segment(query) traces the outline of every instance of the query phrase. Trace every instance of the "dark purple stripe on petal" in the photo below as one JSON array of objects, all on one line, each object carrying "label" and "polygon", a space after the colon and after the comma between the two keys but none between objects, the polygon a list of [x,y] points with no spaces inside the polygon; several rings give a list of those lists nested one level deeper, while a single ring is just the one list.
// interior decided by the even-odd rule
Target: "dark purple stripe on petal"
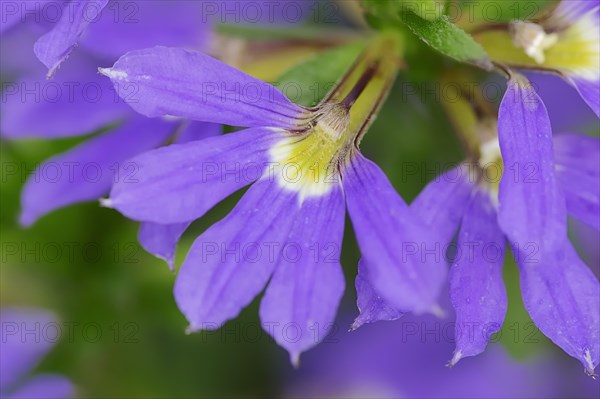
[{"label": "dark purple stripe on petal", "polygon": [[408,207],[392,186],[379,167],[356,151],[350,163],[342,173],[348,208],[355,232],[373,288],[395,308],[420,313],[431,311],[434,307],[446,274],[446,263],[442,252],[443,244]]},{"label": "dark purple stripe on petal", "polygon": [[181,49],[157,46],[149,49],[131,51],[120,58],[112,68],[101,68],[100,72],[111,78],[120,96],[133,108],[140,113],[152,117],[171,115],[195,120],[248,127],[262,126],[288,128],[295,126],[297,118],[302,116],[303,109],[290,101],[277,89],[203,53]]},{"label": "dark purple stripe on petal", "polygon": [[507,309],[507,298],[502,275],[505,246],[505,238],[497,223],[497,215],[488,193],[477,190],[473,194],[464,217],[458,239],[458,248],[454,263],[450,270],[449,278],[451,302],[456,312],[456,327],[455,331],[456,347],[451,364],[458,362],[461,358],[480,354],[484,351],[492,334],[501,329]]},{"label": "dark purple stripe on petal", "polygon": [[150,151],[131,160],[136,169],[135,178],[127,181],[121,180],[114,185],[106,205],[115,208],[130,218],[141,221],[149,221],[166,224],[188,222],[200,217],[219,202],[236,191],[248,185],[261,177],[267,166],[268,158],[267,150],[282,133],[277,129],[255,128],[180,145],[176,144]]}]

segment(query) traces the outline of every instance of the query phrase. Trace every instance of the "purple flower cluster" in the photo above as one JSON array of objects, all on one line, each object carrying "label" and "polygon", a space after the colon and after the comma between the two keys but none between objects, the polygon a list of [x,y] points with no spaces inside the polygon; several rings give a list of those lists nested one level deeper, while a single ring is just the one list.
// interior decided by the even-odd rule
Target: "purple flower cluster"
[{"label": "purple flower cluster", "polygon": [[[467,173],[464,165],[433,180],[409,207],[399,195],[381,169],[361,154],[359,144],[391,86],[397,69],[385,54],[394,45],[376,38],[361,57],[370,60],[362,71],[355,64],[346,75],[356,77],[353,87],[343,87],[343,79],[317,107],[307,108],[295,104],[273,86],[205,54],[208,26],[191,17],[198,2],[168,3],[138,2],[141,24],[116,23],[107,16],[111,1],[76,2],[32,47],[58,86],[75,89],[73,95],[31,101],[26,90],[46,84],[38,68],[24,69],[3,92],[2,134],[12,139],[28,137],[54,138],[100,132],[75,148],[48,161],[61,165],[64,178],[58,183],[32,177],[24,187],[22,223],[27,226],[49,211],[80,201],[94,200],[111,193],[102,203],[141,223],[139,241],[148,251],[167,260],[172,269],[176,244],[189,225],[234,192],[250,186],[235,208],[196,239],[177,275],[175,299],[193,331],[221,325],[234,317],[265,289],[259,312],[265,330],[289,353],[294,364],[302,353],[323,340],[334,321],[345,286],[340,257],[346,209],[362,254],[356,284],[360,314],[352,328],[377,321],[397,319],[406,313],[438,313],[438,299],[447,280],[458,326],[475,325],[474,336],[459,336],[451,363],[484,352],[492,334],[501,328],[508,305],[501,271],[508,244],[519,266],[524,305],[538,328],[566,353],[580,361],[591,376],[600,361],[600,288],[597,278],[577,254],[567,234],[567,214],[600,231],[600,140],[573,133],[554,135],[545,104],[524,76],[509,70],[508,86],[487,141],[479,143],[479,161],[495,162],[503,172],[498,186],[483,181],[479,172]],[[597,33],[599,2],[561,2],[544,27],[560,31],[580,23]],[[598,116],[600,75],[597,70],[558,70]],[[9,19],[1,28],[21,43],[48,26],[37,23],[21,24]],[[88,163],[98,163],[102,176],[100,183],[73,176],[69,168]],[[449,270],[439,248],[446,248],[457,233],[456,246],[463,253],[452,260]],[[94,103],[72,82],[87,82],[105,93]],[[127,162],[136,168],[135,179],[114,178],[114,164],[122,177],[127,175]],[[524,49],[542,63],[542,49],[526,43]],[[247,128],[220,136],[221,124]],[[107,76],[115,90],[107,91]]]}]

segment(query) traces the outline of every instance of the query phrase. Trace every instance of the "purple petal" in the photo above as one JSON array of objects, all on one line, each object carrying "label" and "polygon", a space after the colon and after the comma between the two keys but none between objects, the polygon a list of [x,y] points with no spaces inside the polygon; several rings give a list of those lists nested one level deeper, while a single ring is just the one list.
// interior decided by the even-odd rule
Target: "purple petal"
[{"label": "purple petal", "polygon": [[[178,241],[193,220],[187,222],[171,224],[162,224],[150,222],[142,222],[138,235],[138,240],[144,249],[148,252],[166,261],[170,270],[174,270],[174,257]],[[181,144],[219,135],[222,131],[222,126],[217,124],[198,122],[191,122],[186,125],[176,138],[175,142]]]},{"label": "purple petal", "polygon": [[523,253],[519,253],[514,249],[520,269],[522,294],[525,306],[534,322],[544,334],[571,356],[577,358],[584,366],[587,373],[592,375],[599,362],[600,352],[600,287],[598,281],[591,271],[579,258],[572,246],[565,237],[564,243],[539,254],[534,259]]},{"label": "purple petal", "polygon": [[112,68],[100,68],[100,72],[111,78],[119,94],[127,103],[139,113],[152,117],[170,115],[195,120],[240,126],[253,127],[263,126],[289,128],[296,124],[296,119],[302,116],[303,109],[289,101],[279,90],[207,55],[198,52],[160,46],[148,49],[132,51],[121,57]]},{"label": "purple petal", "polygon": [[350,330],[356,330],[364,324],[373,323],[379,321],[392,321],[397,319],[404,315],[404,312],[396,308],[380,296],[375,290],[371,284],[368,274],[368,269],[360,259],[358,266],[358,273],[355,281],[355,285],[357,296],[357,304],[359,311],[359,315],[354,321]]},{"label": "purple petal", "polygon": [[567,80],[576,88],[582,98],[600,119],[600,80],[585,80],[587,79],[573,77]]},{"label": "purple petal", "polygon": [[28,20],[36,19],[36,20],[40,18],[40,11],[43,10],[47,3],[52,0],[38,0],[35,6],[30,6],[30,9],[26,8],[23,3],[15,2],[3,2],[0,8],[2,12],[0,19],[0,34],[3,34],[3,40],[5,40],[7,34],[10,29],[21,22],[22,26],[28,22]]},{"label": "purple petal", "polygon": [[197,48],[207,47],[210,37],[210,26],[207,22],[207,17],[202,15],[203,9],[207,7],[200,2],[183,0],[157,0],[149,1],[112,2],[105,8],[100,19],[94,22],[84,34],[80,42],[82,47],[112,61],[129,51],[158,45]]},{"label": "purple petal", "polygon": [[424,188],[410,206],[411,210],[417,214],[425,223],[429,228],[435,228],[438,236],[445,245],[451,241],[455,234],[460,224],[471,194],[472,186],[467,165],[461,165],[438,176]]},{"label": "purple petal", "polygon": [[552,23],[569,26],[577,22],[582,17],[593,10],[598,8],[600,5],[600,1],[596,0],[561,0],[557,6],[553,11],[551,18]]},{"label": "purple petal", "polygon": [[[435,229],[440,241],[445,247],[452,239],[460,223],[472,189],[466,165],[462,165],[436,177],[431,183],[430,182],[409,207],[428,226]],[[355,285],[357,293],[357,302],[360,313],[354,322],[352,328],[353,330],[365,324],[383,320],[391,321],[400,317],[405,313],[396,308],[380,296],[372,286],[368,274],[368,268],[362,260],[359,264]]]},{"label": "purple petal", "polygon": [[[500,107],[499,116],[499,128],[500,144],[505,166],[505,172],[501,181],[499,199],[500,203],[499,220],[501,227],[509,239],[521,271],[521,287],[525,305],[535,323],[543,333],[570,355],[579,359],[590,374],[598,363],[599,349],[600,302],[598,281],[590,270],[578,257],[567,238],[565,202],[556,179],[550,126],[544,105],[534,91],[520,83],[511,82]],[[525,172],[522,163],[534,165],[533,174],[520,173],[519,178],[510,177],[509,171],[517,170]]]},{"label": "purple petal", "polygon": [[[544,24],[552,30],[568,29],[574,26],[579,26],[580,34],[589,47],[589,51],[597,53],[600,39],[598,35],[600,20],[600,1],[596,0],[563,0],[558,5]],[[565,76],[565,79],[576,88],[582,98],[596,114],[600,118],[600,79],[598,76],[597,63],[590,65],[584,76],[580,76],[575,72]]]},{"label": "purple petal", "polygon": [[205,139],[210,137],[217,136],[223,133],[223,129],[222,125],[218,124],[203,122],[196,122],[192,121],[187,123],[183,130],[178,134],[175,140],[175,143],[179,144]]},{"label": "purple petal", "polygon": [[342,174],[348,208],[358,242],[362,252],[364,265],[368,272],[373,288],[395,308],[418,313],[430,311],[434,308],[446,274],[445,260],[442,253],[442,243],[408,207],[397,193],[379,167],[356,152]]},{"label": "purple petal", "polygon": [[[27,76],[38,76],[43,77],[47,71],[44,65],[40,63],[32,51],[22,51],[27,48],[32,49],[35,42],[41,35],[47,31],[44,27],[33,23],[24,23],[17,26],[5,33],[1,32],[0,49],[0,69],[5,85],[10,81],[15,81],[18,77]],[[18,7],[20,3],[11,3]],[[22,15],[18,12],[18,19]],[[3,2],[2,5],[9,3]]]},{"label": "purple petal", "polygon": [[455,331],[456,347],[451,364],[456,364],[461,358],[480,354],[484,351],[492,334],[500,330],[507,310],[507,299],[502,276],[502,267],[504,258],[505,238],[497,223],[497,215],[488,193],[484,191],[476,190],[473,195],[463,220],[458,240],[458,252],[449,273],[450,295],[452,304],[456,312],[456,326]]},{"label": "purple petal", "polygon": [[278,129],[256,128],[180,145],[176,144],[151,151],[130,160],[136,167],[135,181],[127,181],[121,180],[114,185],[106,205],[115,208],[131,219],[165,224],[188,222],[200,217],[216,204],[226,197],[261,177],[269,159],[268,150],[270,146],[283,133]]},{"label": "purple petal", "polygon": [[[3,393],[15,388],[15,384],[38,364],[41,359],[57,342],[58,338],[51,334],[58,328],[58,335],[60,335],[60,326],[52,314],[41,310],[25,308],[2,308],[0,312],[0,322],[2,329],[2,340],[0,344],[0,391]],[[43,335],[41,331],[48,331],[48,336]],[[40,334],[34,334],[38,330]]]},{"label": "purple petal", "polygon": [[573,90],[573,86],[560,76],[552,73],[544,73],[528,72],[527,76],[534,86],[536,91],[543,100],[549,115],[554,133],[573,130],[575,128],[584,127],[596,122],[597,117],[586,104],[576,90]]},{"label": "purple petal", "polygon": [[170,270],[174,270],[174,259],[177,243],[185,231],[192,222],[188,222],[169,224],[162,224],[150,222],[142,222],[138,234],[138,240],[140,244],[146,251],[159,258],[164,260],[167,264]]},{"label": "purple petal", "polygon": [[600,139],[578,134],[562,134],[554,136],[556,167],[557,177],[564,192],[567,210],[569,214],[600,231]]},{"label": "purple petal", "polygon": [[133,113],[117,95],[112,85],[99,75],[89,61],[82,61],[78,58],[67,66],[68,72],[52,80],[25,78],[16,82],[4,83],[0,129],[3,136],[15,139],[33,137],[50,138],[74,136],[88,134]]},{"label": "purple petal", "polygon": [[298,219],[297,215],[298,199],[296,195],[281,188],[265,179],[256,183],[249,189],[229,215],[212,226],[195,241],[178,273],[174,293],[178,305],[189,321],[191,330],[219,328],[222,323],[234,317],[263,289],[275,267],[280,261],[282,246],[290,240],[290,229]]},{"label": "purple petal", "polygon": [[126,184],[135,180],[138,172],[137,165],[127,159],[153,148],[165,142],[172,133],[175,126],[171,123],[139,117],[132,120],[120,127],[91,139],[65,153],[49,159],[37,168],[33,175],[29,177],[23,189],[21,199],[22,211],[20,222],[24,225],[31,225],[40,217],[56,209],[78,202],[95,200],[106,194],[115,182]]},{"label": "purple petal", "polygon": [[549,248],[566,238],[566,214],[564,198],[557,183],[554,160],[551,128],[547,113],[543,103],[531,86],[511,81],[500,106],[498,128],[500,144],[504,165],[504,170],[499,189],[499,213],[498,218],[500,226],[511,242],[520,246],[532,244]]},{"label": "purple petal", "polygon": [[339,259],[342,241],[345,214],[343,194],[340,188],[337,187],[325,195],[304,200],[301,205],[294,205],[286,211],[293,215],[293,220],[286,232],[287,236],[283,241],[279,241],[283,246],[277,266],[260,305],[260,318],[264,327],[277,343],[289,352],[292,364],[298,366],[300,354],[318,344],[333,330],[336,312],[344,290],[345,283]]},{"label": "purple petal", "polygon": [[91,22],[100,18],[102,11],[108,2],[108,0],[83,0],[79,1],[73,1],[69,3],[63,8],[61,17],[52,30],[38,39],[34,46],[34,51],[39,60],[48,68],[48,76],[52,76],[60,66],[69,56],[76,45],[80,37]]},{"label": "purple petal", "polygon": [[2,397],[6,399],[65,399],[75,397],[75,389],[71,381],[61,376],[53,375],[39,375],[30,379],[16,391]]}]

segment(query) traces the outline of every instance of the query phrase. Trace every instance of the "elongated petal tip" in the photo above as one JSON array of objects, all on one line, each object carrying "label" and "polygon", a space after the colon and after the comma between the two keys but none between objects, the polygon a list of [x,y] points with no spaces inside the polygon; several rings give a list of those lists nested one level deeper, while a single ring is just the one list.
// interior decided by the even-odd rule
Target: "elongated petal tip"
[{"label": "elongated petal tip", "polygon": [[290,352],[289,354],[290,358],[290,362],[292,365],[294,369],[298,370],[300,366],[300,360],[301,352]]},{"label": "elongated petal tip", "polygon": [[167,264],[168,268],[171,272],[174,272],[174,259],[165,257],[155,254],[153,254],[155,257],[163,261]]},{"label": "elongated petal tip", "polygon": [[593,379],[596,380],[597,375],[596,375],[595,371],[595,367],[592,360],[591,353],[589,349],[586,349],[584,354],[585,366],[585,370],[584,368],[585,373]]},{"label": "elongated petal tip", "polygon": [[109,198],[100,198],[99,201],[100,206],[106,208],[113,208],[113,204],[111,199]]},{"label": "elongated petal tip", "polygon": [[454,367],[462,358],[463,356],[461,351],[459,350],[460,351],[455,351],[455,352],[452,359],[450,361],[446,366],[450,368]]},{"label": "elongated petal tip", "polygon": [[433,315],[439,318],[445,318],[447,315],[443,308],[438,304],[435,304],[430,310],[429,312]]},{"label": "elongated petal tip", "polygon": [[116,70],[112,68],[105,68],[99,67],[98,70],[99,73],[113,80],[123,80],[127,78],[128,76],[126,72],[118,70]]},{"label": "elongated petal tip", "polygon": [[58,71],[59,67],[58,65],[48,71],[46,75],[46,79],[49,80],[53,78],[54,74]]},{"label": "elongated petal tip", "polygon": [[584,370],[586,374],[594,380],[598,379],[594,369],[590,369],[586,368]]},{"label": "elongated petal tip", "polygon": [[348,332],[350,332],[354,331],[360,327],[364,324],[365,324],[365,321],[361,319],[360,314],[354,321],[350,327],[349,326]]},{"label": "elongated petal tip", "polygon": [[191,324],[185,328],[185,333],[186,335],[190,335],[198,331],[198,328],[195,327]]},{"label": "elongated petal tip", "polygon": [[175,266],[174,259],[168,259],[170,260],[166,260],[169,270],[173,273],[175,272]]},{"label": "elongated petal tip", "polygon": [[18,220],[19,224],[22,228],[26,228],[30,227],[37,221],[38,217],[28,212],[21,212],[21,213]]}]

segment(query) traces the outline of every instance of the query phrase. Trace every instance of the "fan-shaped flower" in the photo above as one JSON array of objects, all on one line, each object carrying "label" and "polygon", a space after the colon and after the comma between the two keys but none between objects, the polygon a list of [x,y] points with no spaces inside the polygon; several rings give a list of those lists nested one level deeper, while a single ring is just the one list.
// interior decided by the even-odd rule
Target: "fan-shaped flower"
[{"label": "fan-shaped flower", "polygon": [[[451,300],[456,312],[456,350],[450,364],[455,364],[463,357],[476,355],[484,351],[491,335],[501,328],[507,308],[507,299],[501,272],[507,240],[520,268],[523,299],[530,316],[543,333],[570,355],[580,360],[588,374],[593,375],[600,355],[599,341],[600,289],[597,278],[578,256],[567,236],[567,213],[598,229],[599,214],[598,183],[600,179],[600,143],[598,139],[572,134],[558,135],[554,151],[550,122],[544,105],[531,86],[522,76],[514,75],[501,104],[497,121],[477,124],[475,134],[484,138],[478,148],[479,158],[474,169],[469,163],[446,173],[427,186],[410,207],[430,226],[439,230],[442,242],[449,243],[460,224],[456,254],[453,260],[449,278]],[[370,283],[368,274],[360,271],[356,283],[361,314],[355,322],[354,328],[369,322],[396,319],[403,314],[402,309],[393,306],[382,298]],[[482,171],[491,166],[502,175],[498,188],[498,180],[486,179]]]},{"label": "fan-shaped flower", "polygon": [[346,205],[366,264],[378,289],[391,302],[409,311],[426,312],[433,308],[446,271],[441,262],[424,262],[415,243],[426,243],[431,249],[437,240],[413,215],[379,168],[359,153],[358,144],[384,99],[397,71],[394,36],[382,35],[376,39],[318,107],[306,109],[291,102],[275,88],[203,54],[175,48],[158,47],[127,53],[111,68],[102,68],[100,72],[111,78],[119,92],[130,83],[139,88],[139,96],[129,104],[140,113],[153,117],[172,115],[196,120],[250,127],[246,130],[185,145],[173,145],[144,154],[132,160],[139,166],[138,183],[116,183],[105,204],[136,220],[163,223],[191,223],[227,196],[245,186],[252,185],[229,215],[211,227],[196,240],[179,272],[175,288],[177,303],[190,322],[190,330],[215,328],[235,316],[269,283],[261,303],[260,313],[264,328],[288,351],[295,364],[300,354],[322,340],[331,327],[345,284],[339,260]]}]

